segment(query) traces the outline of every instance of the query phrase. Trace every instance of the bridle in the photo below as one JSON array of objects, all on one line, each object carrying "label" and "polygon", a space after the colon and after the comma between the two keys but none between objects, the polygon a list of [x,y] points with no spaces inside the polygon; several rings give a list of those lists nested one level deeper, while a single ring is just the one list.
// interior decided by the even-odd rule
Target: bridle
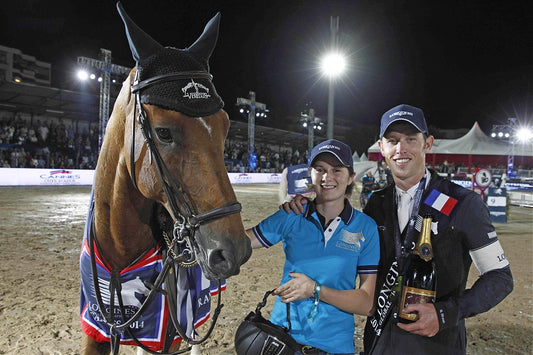
[{"label": "bridle", "polygon": [[[110,286],[110,312],[105,311],[106,307],[103,303],[98,280],[94,249],[98,247],[93,225],[89,238],[93,284],[100,311],[110,329],[111,348],[114,354],[118,354],[121,333],[126,331],[136,344],[151,354],[174,355],[190,350],[189,348],[166,354],[177,332],[188,345],[194,345],[202,343],[210,336],[222,307],[221,300],[221,281],[218,279],[218,290],[219,294],[216,308],[213,313],[212,321],[209,329],[201,339],[195,340],[187,335],[178,322],[176,314],[176,282],[177,272],[170,271],[183,264],[189,264],[196,259],[194,245],[196,232],[201,225],[241,211],[242,205],[237,201],[231,202],[227,204],[199,214],[197,208],[183,184],[175,181],[163,160],[154,141],[148,117],[141,104],[140,95],[141,90],[156,84],[183,79],[196,79],[200,78],[212,80],[212,75],[204,71],[188,71],[156,76],[139,82],[139,74],[137,70],[131,91],[135,98],[134,116],[132,120],[131,167],[131,179],[134,187],[138,190],[135,171],[135,123],[138,123],[149,151],[151,164],[154,160],[159,179],[173,214],[176,219],[173,224],[172,238],[170,242],[166,241],[167,250],[164,252],[162,268],[154,283],[150,288],[150,292],[137,312],[126,320],[121,293],[120,270],[112,270]],[[176,331],[167,334],[163,352],[156,352],[143,345],[134,335],[130,328],[131,324],[140,317],[155,297],[157,292],[165,293],[169,309],[171,324]],[[113,314],[115,294],[119,302],[122,320],[121,324],[115,324]],[[94,214],[91,221],[94,225]],[[161,287],[166,284],[165,290]]]},{"label": "bridle", "polygon": [[142,106],[140,99],[140,91],[143,89],[155,84],[187,78],[204,78],[212,81],[212,75],[207,72],[201,71],[189,71],[163,75],[161,75],[138,82],[138,72],[137,72],[130,92],[135,95],[135,102],[134,117],[135,111],[139,111],[137,117],[132,120],[132,138],[130,159],[131,167],[131,177],[134,187],[138,189],[136,180],[135,167],[135,122],[137,121],[139,125],[150,154],[150,160],[154,159],[159,178],[173,214],[176,219],[173,232],[174,238],[182,238],[177,243],[183,243],[187,237],[190,241],[194,241],[194,232],[198,229],[200,225],[241,211],[241,204],[236,201],[200,214],[189,195],[183,187],[183,184],[177,184],[172,177],[163,160],[158,150],[152,137],[152,132],[148,117]]}]

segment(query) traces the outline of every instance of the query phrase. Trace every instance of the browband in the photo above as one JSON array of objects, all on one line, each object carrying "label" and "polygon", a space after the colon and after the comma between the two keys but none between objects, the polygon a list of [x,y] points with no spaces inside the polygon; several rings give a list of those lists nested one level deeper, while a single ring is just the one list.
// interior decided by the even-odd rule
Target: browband
[{"label": "browband", "polygon": [[157,76],[138,82],[131,86],[131,92],[134,93],[149,86],[159,83],[172,81],[186,79],[206,79],[210,81],[212,80],[213,76],[209,73],[205,71],[187,71],[171,74],[165,74]]}]

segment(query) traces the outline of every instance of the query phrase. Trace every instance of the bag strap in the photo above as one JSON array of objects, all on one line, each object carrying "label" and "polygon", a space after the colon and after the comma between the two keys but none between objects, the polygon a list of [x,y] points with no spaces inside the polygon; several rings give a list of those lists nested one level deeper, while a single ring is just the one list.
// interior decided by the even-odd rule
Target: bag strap
[{"label": "bag strap", "polygon": [[[255,311],[257,314],[261,314],[260,310],[266,305],[268,296],[269,296],[276,290],[274,289],[267,291],[264,296],[262,301],[258,303]],[[288,331],[290,332],[292,328],[291,324],[290,315],[290,303],[286,303],[287,313],[287,319],[289,327],[288,326]]]}]

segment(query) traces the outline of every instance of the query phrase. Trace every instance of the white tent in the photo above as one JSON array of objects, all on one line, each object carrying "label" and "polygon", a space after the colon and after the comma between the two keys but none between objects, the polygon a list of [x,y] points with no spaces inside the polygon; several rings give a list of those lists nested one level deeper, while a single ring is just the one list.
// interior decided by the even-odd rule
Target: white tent
[{"label": "white tent", "polygon": [[[487,136],[481,129],[477,121],[473,126],[468,133],[461,137],[456,139],[436,139],[429,155],[444,155],[449,156],[458,155],[481,156],[508,156],[512,153],[515,156],[528,157],[533,158],[533,146],[530,144],[518,144],[510,145],[509,143]],[[377,142],[368,149],[370,157],[376,159],[376,154],[379,155],[380,151]]]},{"label": "white tent", "polygon": [[[509,143],[487,136],[481,129],[478,123],[476,121],[475,124],[467,134],[457,139],[437,139],[434,144],[429,154],[459,154],[482,155],[509,155],[512,149]],[[527,146],[516,144],[514,147],[514,155],[529,156],[533,156],[533,150],[526,150]]]}]

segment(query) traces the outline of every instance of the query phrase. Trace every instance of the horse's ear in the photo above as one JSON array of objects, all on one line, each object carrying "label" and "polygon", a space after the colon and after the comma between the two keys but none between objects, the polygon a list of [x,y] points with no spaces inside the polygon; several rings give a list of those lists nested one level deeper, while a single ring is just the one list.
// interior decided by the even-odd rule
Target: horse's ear
[{"label": "horse's ear", "polygon": [[117,1],[117,9],[124,23],[129,44],[134,60],[138,63],[140,59],[144,59],[157,52],[163,47],[134,23],[126,13],[121,3]]},{"label": "horse's ear", "polygon": [[205,27],[203,32],[200,36],[188,49],[190,51],[198,55],[202,58],[208,61],[213,51],[217,41],[218,37],[219,27],[221,14],[219,12],[209,21]]}]

